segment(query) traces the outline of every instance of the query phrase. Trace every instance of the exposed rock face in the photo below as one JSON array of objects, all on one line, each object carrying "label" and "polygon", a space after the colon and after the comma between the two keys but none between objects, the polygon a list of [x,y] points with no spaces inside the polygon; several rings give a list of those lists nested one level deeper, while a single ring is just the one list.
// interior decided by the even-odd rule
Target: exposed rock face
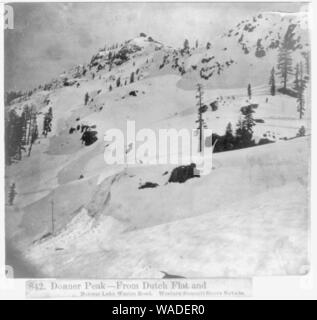
[{"label": "exposed rock face", "polygon": [[174,183],[183,183],[187,181],[189,179],[197,177],[201,177],[195,173],[196,164],[193,163],[187,166],[182,166],[175,168],[172,172],[170,177],[168,181],[169,183],[173,182]]}]

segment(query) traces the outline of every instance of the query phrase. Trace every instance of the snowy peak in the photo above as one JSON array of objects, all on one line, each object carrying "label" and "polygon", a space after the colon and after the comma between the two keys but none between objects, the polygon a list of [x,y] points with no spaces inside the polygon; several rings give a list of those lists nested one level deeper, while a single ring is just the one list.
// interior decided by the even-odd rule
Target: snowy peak
[{"label": "snowy peak", "polygon": [[134,57],[138,55],[144,55],[159,50],[163,48],[163,44],[155,40],[151,37],[141,33],[140,36],[126,41],[120,45],[117,44],[110,47],[101,49],[97,54],[93,56],[89,65],[90,69],[94,67],[99,71],[104,68],[108,65],[110,69],[114,66],[118,66],[130,60]]},{"label": "snowy peak", "polygon": [[140,36],[130,40],[126,41],[125,46],[128,47],[134,47],[136,46],[144,50],[145,49],[152,48],[150,49],[158,50],[162,48],[163,46],[163,44],[155,40],[150,36],[148,36],[143,33],[141,33]]}]

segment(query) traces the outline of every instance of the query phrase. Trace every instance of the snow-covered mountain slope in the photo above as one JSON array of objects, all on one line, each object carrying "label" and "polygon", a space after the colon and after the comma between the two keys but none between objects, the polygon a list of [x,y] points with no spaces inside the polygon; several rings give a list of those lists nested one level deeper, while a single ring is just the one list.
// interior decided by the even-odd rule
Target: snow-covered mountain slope
[{"label": "snow-covered mountain slope", "polygon": [[[38,124],[41,129],[44,114],[52,107],[53,113],[52,130],[47,137],[41,135],[32,148],[32,153],[6,168],[6,193],[14,181],[18,193],[13,206],[6,206],[6,238],[46,275],[58,277],[161,277],[160,270],[187,276],[241,276],[259,274],[297,274],[306,272],[308,214],[307,210],[309,137],[293,139],[302,125],[310,135],[310,111],[309,88],[305,91],[306,111],[303,118],[299,120],[297,99],[280,93],[271,97],[268,82],[271,68],[277,63],[277,40],[281,41],[289,31],[295,41],[292,56],[295,64],[303,59],[303,52],[309,51],[306,17],[262,13],[255,17],[247,19],[216,39],[210,39],[211,47],[200,44],[197,48],[177,49],[168,47],[144,34],[120,44],[101,48],[89,62],[66,71],[58,78],[36,90],[29,96],[13,102],[8,108],[21,113],[25,104],[36,107]],[[127,120],[135,121],[136,129],[149,128],[156,133],[161,129],[196,129],[197,111],[194,86],[203,82],[205,105],[218,100],[218,110],[212,112],[210,107],[204,115],[207,126],[219,135],[223,135],[229,122],[235,127],[241,116],[241,107],[250,104],[258,104],[253,117],[257,120],[254,130],[255,141],[265,138],[277,143],[214,155],[214,171],[208,176],[189,180],[183,184],[165,184],[176,165],[130,166],[105,164],[104,157],[106,146],[104,136],[108,129],[116,128],[126,133]],[[81,143],[81,126],[90,126],[97,131],[97,141],[88,147]],[[145,182],[157,183],[159,187],[151,189],[138,189]],[[247,96],[247,83],[252,83],[252,99]]]},{"label": "snow-covered mountain slope", "polygon": [[201,82],[211,88],[223,88],[245,86],[249,83],[256,85],[262,85],[264,78],[269,78],[268,70],[271,70],[275,65],[277,58],[279,46],[286,40],[292,52],[293,61],[305,61],[304,56],[310,49],[308,27],[308,18],[304,15],[297,16],[291,15],[287,16],[276,13],[264,13],[242,21],[225,33],[212,41],[209,49],[201,48],[190,50],[189,56],[184,62],[186,72],[178,85],[184,88],[193,88],[196,82]]},{"label": "snow-covered mountain slope", "polygon": [[[27,253],[27,257],[42,269],[48,276],[67,277],[124,277],[161,278],[161,270],[188,277],[205,276],[233,277],[237,276],[306,274],[309,263],[307,252],[308,235],[306,231],[309,223],[307,209],[303,204],[307,194],[307,161],[307,139],[304,138],[273,145],[215,155],[216,168],[211,175],[182,185],[173,184],[153,189],[137,191],[138,177],[151,178],[159,182],[163,168],[152,168],[150,174],[148,169],[127,170],[101,184],[96,194],[103,188],[103,197],[94,197],[94,203],[85,208],[55,237],[35,244]],[[98,216],[91,216],[93,206]]]}]

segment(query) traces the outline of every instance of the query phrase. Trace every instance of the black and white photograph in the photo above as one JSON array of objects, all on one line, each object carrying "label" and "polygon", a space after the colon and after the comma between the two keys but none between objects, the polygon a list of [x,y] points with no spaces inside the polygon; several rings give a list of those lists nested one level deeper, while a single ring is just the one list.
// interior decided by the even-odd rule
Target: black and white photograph
[{"label": "black and white photograph", "polygon": [[311,126],[312,103],[311,5],[305,2],[22,2],[4,4],[3,123],[5,264],[13,279],[140,279],[162,280],[185,279],[251,279],[255,277],[306,277],[311,271]]}]

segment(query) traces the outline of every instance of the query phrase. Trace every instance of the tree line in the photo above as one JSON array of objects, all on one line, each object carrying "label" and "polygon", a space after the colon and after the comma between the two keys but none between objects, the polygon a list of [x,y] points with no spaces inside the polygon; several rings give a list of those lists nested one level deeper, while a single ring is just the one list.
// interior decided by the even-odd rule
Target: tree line
[{"label": "tree line", "polygon": [[[5,156],[6,164],[9,165],[16,161],[22,160],[22,152],[24,152],[30,157],[33,145],[39,136],[37,113],[36,109],[34,105],[29,106],[25,105],[20,116],[15,109],[11,109],[11,110],[7,112],[5,122]],[[49,108],[48,112],[44,116],[43,125],[43,129],[42,134],[46,137],[51,130],[51,124],[53,116],[52,109],[53,108]]]},{"label": "tree line", "polygon": [[[284,40],[281,44],[279,48],[278,58],[277,65],[277,73],[274,67],[271,70],[269,82],[271,96],[275,96],[276,92],[277,91],[291,96],[297,98],[297,109],[299,114],[299,118],[302,119],[305,113],[305,104],[304,93],[310,78],[310,56],[308,52],[302,52],[303,60],[295,64],[295,69],[294,66],[292,56],[292,52],[293,50],[288,37],[285,36]],[[280,78],[281,82],[281,88],[277,89],[275,77],[277,74]],[[292,76],[294,80],[291,82],[290,80]],[[290,83],[292,83],[292,87],[289,87]]]},{"label": "tree line", "polygon": [[[255,142],[253,137],[254,127],[256,123],[253,117],[254,109],[258,106],[254,104],[250,104],[241,108],[241,116],[236,126],[235,133],[231,123],[228,123],[224,137],[214,133],[212,135],[212,144],[214,148],[214,152],[219,152],[245,148],[255,146]],[[198,113],[198,118],[195,122],[198,124],[199,146],[199,152],[203,151],[204,140],[203,133],[203,129],[207,128],[207,125],[202,115],[208,110],[208,106],[203,103],[203,90],[202,85],[198,84],[197,87],[197,94],[196,94]],[[250,83],[248,86],[248,94],[251,99],[252,93]],[[259,144],[267,143],[270,141],[265,141],[261,140]]]}]

